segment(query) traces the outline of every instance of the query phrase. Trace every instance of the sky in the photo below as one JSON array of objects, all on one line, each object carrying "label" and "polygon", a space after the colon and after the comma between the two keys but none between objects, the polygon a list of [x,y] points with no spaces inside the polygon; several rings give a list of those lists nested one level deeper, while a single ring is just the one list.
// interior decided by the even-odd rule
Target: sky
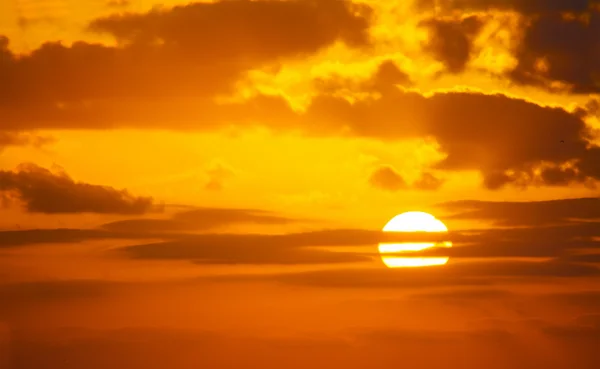
[{"label": "sky", "polygon": [[[600,340],[600,4],[597,0],[230,0],[194,2],[175,0],[4,0],[0,2],[0,369],[182,369],[201,368],[280,369],[496,368],[593,369],[600,367],[597,345]],[[403,254],[407,257],[445,257],[449,262],[439,266],[387,268],[379,252],[379,243],[432,241],[452,244]],[[395,215],[410,211],[429,212],[450,230],[442,233],[382,233],[382,229]]]}]

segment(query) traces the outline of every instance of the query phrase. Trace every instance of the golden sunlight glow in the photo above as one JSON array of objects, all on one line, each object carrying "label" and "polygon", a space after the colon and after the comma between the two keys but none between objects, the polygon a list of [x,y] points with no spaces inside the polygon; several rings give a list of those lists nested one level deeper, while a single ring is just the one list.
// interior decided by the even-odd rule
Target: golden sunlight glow
[{"label": "golden sunlight glow", "polygon": [[[449,257],[408,257],[386,256],[386,254],[396,254],[404,252],[412,252],[421,251],[433,247],[451,247],[452,243],[448,241],[444,242],[413,242],[391,243],[380,243],[378,247],[383,262],[388,268],[409,267],[420,267],[447,264]],[[443,232],[447,233],[448,229],[443,223],[432,215],[424,212],[407,212],[396,216],[389,221],[383,228],[383,232]]]}]

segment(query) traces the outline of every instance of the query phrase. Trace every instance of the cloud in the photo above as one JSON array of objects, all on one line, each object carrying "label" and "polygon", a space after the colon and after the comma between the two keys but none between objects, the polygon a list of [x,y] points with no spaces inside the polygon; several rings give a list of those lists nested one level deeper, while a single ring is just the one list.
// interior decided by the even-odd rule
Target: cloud
[{"label": "cloud", "polygon": [[373,187],[387,191],[395,192],[401,189],[406,189],[408,186],[403,178],[395,169],[390,166],[384,165],[386,166],[381,166],[374,171],[369,178],[369,182]]},{"label": "cloud", "polygon": [[371,255],[356,253],[337,252],[313,248],[330,242],[341,241],[348,244],[353,242],[345,236],[342,240],[332,234],[325,232],[311,234],[294,234],[277,236],[259,235],[208,234],[185,237],[178,240],[148,244],[143,244],[124,247],[116,251],[122,255],[135,259],[164,260],[188,260],[192,262],[203,264],[272,264],[276,265],[299,264],[316,264],[362,262],[372,261]]},{"label": "cloud", "polygon": [[167,241],[192,241],[199,247],[226,247],[230,244],[251,248],[257,246],[292,248],[328,246],[348,246],[375,245],[380,242],[437,242],[446,240],[447,235],[433,234],[424,232],[403,234],[384,233],[380,230],[352,229],[329,229],[276,235],[270,234],[238,234],[216,233],[197,233],[216,230],[235,224],[279,225],[307,221],[302,219],[288,218],[271,212],[249,209],[201,208],[176,214],[170,219],[131,219],[103,224],[97,229],[39,229],[0,231],[0,247],[13,247],[44,243],[70,243],[101,239],[128,239],[132,240],[149,239],[161,239]]},{"label": "cloud", "polygon": [[234,175],[234,171],[228,166],[224,164],[216,162],[212,165],[206,172],[208,179],[204,189],[211,191],[219,191],[223,190],[226,181]]},{"label": "cloud", "polygon": [[13,247],[25,246],[44,243],[70,243],[79,242],[97,239],[126,238],[134,238],[137,236],[133,234],[114,233],[98,230],[62,229],[39,229],[36,230],[0,231],[0,249],[4,248]]},{"label": "cloud", "polygon": [[0,319],[33,310],[37,308],[41,305],[55,302],[70,302],[78,300],[86,300],[96,298],[115,291],[113,290],[120,284],[110,282],[95,280],[64,280],[62,281],[42,281],[28,282],[0,283],[0,300],[4,302],[0,306]]},{"label": "cloud", "polygon": [[[597,49],[600,44],[600,2],[585,0],[565,1],[489,0],[483,1],[463,0],[439,2],[428,0],[417,1],[417,9],[437,9],[437,16],[424,22],[432,29],[431,39],[425,50],[429,51],[439,60],[445,64],[450,73],[461,73],[474,55],[474,38],[483,23],[482,10],[492,17],[496,11],[513,11],[521,15],[519,26],[509,30],[512,39],[518,42],[518,46],[509,50],[517,60],[516,66],[505,75],[516,84],[537,86],[553,92],[566,92],[578,94],[600,93],[600,54]],[[479,14],[468,16],[469,23],[478,27],[464,27],[461,20],[447,21],[447,15],[457,11],[468,13],[475,11]],[[571,12],[571,16],[564,15]]]},{"label": "cloud", "polygon": [[548,294],[540,296],[541,301],[548,304],[558,305],[564,307],[576,307],[591,311],[596,311],[600,310],[600,290],[580,290],[582,291],[567,292]]},{"label": "cloud", "polygon": [[358,81],[340,76],[334,73],[329,75],[325,78],[316,78],[313,84],[315,88],[320,94],[328,96],[350,91],[370,94],[379,93],[386,93],[394,89],[398,86],[409,87],[414,85],[414,83],[409,75],[398,67],[398,65],[392,60],[383,60],[377,67],[370,77]]},{"label": "cloud", "polygon": [[510,332],[504,329],[476,329],[451,331],[429,330],[392,329],[366,330],[358,335],[358,339],[364,343],[386,345],[384,346],[403,345],[414,345],[425,344],[429,346],[434,345],[449,345],[476,340],[480,343],[505,343],[514,339],[514,335]]},{"label": "cloud", "polygon": [[[409,300],[419,304],[425,302],[453,304],[463,306],[474,306],[480,303],[484,304],[491,303],[514,307],[515,312],[527,315],[524,311],[524,307],[533,306],[540,303],[544,306],[550,306],[563,311],[583,311],[596,312],[600,307],[600,290],[578,290],[567,292],[531,293],[517,292],[492,286],[484,287],[468,287],[462,288],[450,288],[425,292],[417,292],[412,294],[405,299],[390,300],[394,303]],[[487,319],[485,322],[473,322],[481,325],[495,327],[506,327],[506,322]],[[597,323],[597,316],[585,316],[578,319],[584,323],[592,321]],[[541,320],[528,318],[532,324],[539,327],[543,325]]]},{"label": "cloud", "polygon": [[572,183],[584,183],[600,178],[600,148],[590,145],[589,141],[594,137],[594,132],[585,124],[583,111],[569,112],[561,108],[545,107],[527,101],[498,94],[490,95],[474,92],[440,92],[427,96],[396,88],[377,99],[362,100],[352,104],[340,98],[322,96],[315,98],[305,114],[307,128],[318,129],[324,134],[339,133],[342,127],[351,135],[389,140],[428,136],[435,138],[446,158],[435,165],[437,169],[458,171],[463,170],[477,170],[483,174],[485,186],[490,189],[498,189],[509,184],[522,187],[543,185],[562,186]]},{"label": "cloud", "polygon": [[543,328],[543,332],[551,336],[563,339],[567,339],[571,340],[576,339],[583,339],[600,340],[600,314],[589,314],[580,316],[573,320],[571,324],[561,325],[549,325]]},{"label": "cloud", "polygon": [[473,41],[485,23],[478,16],[470,16],[458,20],[430,19],[424,21],[420,24],[425,27],[430,31],[428,40],[425,46],[425,50],[431,53],[438,61],[442,62],[448,71],[455,74],[463,72],[472,55],[473,50]]},{"label": "cloud", "polygon": [[[128,246],[114,250],[119,254],[134,259],[157,260],[184,260],[205,264],[278,264],[282,265],[366,262],[371,262],[378,257],[377,244],[381,242],[434,242],[444,240],[448,235],[422,232],[411,234],[385,233],[381,231],[354,229],[333,229],[276,235],[262,234],[226,234],[222,233],[190,234],[178,234],[168,241]],[[347,246],[365,246],[364,252],[347,252],[342,248]]]},{"label": "cloud", "polygon": [[423,172],[419,178],[413,182],[410,186],[401,175],[392,166],[386,165],[381,165],[372,172],[369,178],[369,182],[372,187],[389,192],[395,192],[401,190],[414,189],[424,191],[434,191],[439,189],[443,185],[444,181],[438,178],[429,172]]},{"label": "cloud", "polygon": [[408,268],[389,269],[382,266],[378,268],[344,269],[323,270],[263,275],[237,275],[213,277],[214,279],[223,281],[256,280],[276,282],[286,284],[330,288],[384,288],[415,289],[433,287],[470,287],[493,286],[512,280],[521,282],[535,279],[552,277],[559,278],[596,277],[600,275],[600,269],[590,266],[551,261],[547,262],[533,262],[492,260],[475,262],[457,263],[450,263],[442,267]]},{"label": "cloud", "polygon": [[445,301],[455,301],[462,302],[478,300],[500,300],[514,297],[514,293],[504,290],[487,288],[489,289],[475,289],[444,291],[421,293],[416,293],[411,295],[410,299],[422,300]]},{"label": "cloud", "polygon": [[437,247],[413,253],[404,253],[408,256],[433,256],[440,255],[461,258],[489,258],[506,257],[556,258],[563,262],[581,263],[594,263],[596,258],[594,251],[600,251],[600,243],[598,239],[600,235],[600,222],[581,222],[564,225],[514,228],[507,228],[467,231],[450,232],[449,237],[454,243],[453,248]]},{"label": "cloud", "polygon": [[544,226],[561,224],[584,220],[600,220],[600,198],[577,198],[575,199],[566,199],[543,201],[511,202],[500,202],[467,200],[446,202],[439,205],[442,209],[455,213],[444,218],[448,219],[460,219],[483,220],[491,221],[494,225],[510,227],[519,226]]},{"label": "cloud", "polygon": [[36,300],[40,301],[55,300],[96,296],[106,286],[110,284],[106,282],[87,280],[74,280],[72,281],[56,281],[34,282],[11,283],[7,284],[0,284],[0,295],[3,301],[11,301],[24,299],[27,300]]},{"label": "cloud", "polygon": [[432,9],[435,7],[442,11],[453,11],[458,10],[466,12],[473,11],[488,11],[492,10],[503,11],[512,10],[527,15],[561,12],[575,12],[580,13],[590,9],[591,5],[598,2],[591,0],[579,0],[559,1],[537,0],[447,0],[442,2],[433,0],[417,0],[415,3],[419,9]]},{"label": "cloud", "polygon": [[38,148],[54,142],[55,140],[54,138],[46,136],[41,136],[26,132],[4,132],[0,131],[0,150],[8,146],[27,146],[29,145]]},{"label": "cloud", "polygon": [[217,229],[226,226],[237,224],[283,225],[295,222],[302,220],[290,218],[271,212],[261,210],[251,209],[215,208],[196,208],[173,215],[171,219],[133,219],[117,221],[102,225],[101,228],[107,230],[121,232],[133,232],[146,233],[149,229],[156,233],[167,232],[204,231]]},{"label": "cloud", "polygon": [[186,113],[188,123],[205,119],[202,104],[212,105],[214,94],[231,92],[236,82],[244,77],[248,70],[317,52],[339,40],[353,47],[367,47],[370,8],[344,1],[330,0],[318,1],[308,0],[268,1],[233,0],[195,3],[168,9],[158,9],[143,14],[125,13],[94,20],[88,27],[91,31],[112,36],[119,42],[119,47],[79,42],[67,47],[59,43],[47,43],[28,54],[16,55],[9,50],[7,38],[0,38],[0,76],[4,82],[0,87],[0,119],[6,122],[3,129],[66,128],[81,126],[88,128],[110,128],[116,125],[129,125],[152,118],[165,119],[174,115],[175,105],[179,104],[179,114]]},{"label": "cloud", "polygon": [[[300,8],[307,14],[344,12],[350,25],[365,19],[353,14],[344,3],[326,1],[311,5],[305,2],[233,2],[193,5],[141,15],[117,16],[100,21],[93,26],[115,34],[124,44],[119,48],[78,43],[69,48],[50,44],[21,59],[9,54],[5,59],[21,68],[50,68],[57,54],[74,66],[64,73],[79,73],[77,68],[98,69],[87,70],[78,77],[63,77],[75,85],[64,91],[58,89],[59,98],[37,90],[37,80],[24,83],[11,83],[6,86],[22,86],[16,91],[8,91],[3,95],[12,108],[36,116],[7,118],[4,130],[47,128],[165,127],[179,129],[219,129],[226,125],[265,126],[277,130],[295,130],[318,135],[349,135],[386,141],[428,137],[435,139],[446,157],[433,168],[448,171],[476,170],[482,174],[484,186],[493,190],[509,186],[566,186],[572,184],[593,185],[600,177],[600,147],[589,144],[598,136],[584,121],[595,112],[592,106],[569,111],[499,94],[490,95],[472,91],[446,91],[426,95],[399,87],[408,84],[410,78],[390,60],[382,61],[370,79],[360,82],[347,81],[333,76],[331,80],[316,81],[319,92],[303,112],[295,111],[284,97],[260,95],[243,102],[217,103],[210,99],[217,90],[211,87],[211,78],[203,79],[201,84],[186,75],[186,64],[201,56],[180,51],[192,41],[184,38],[183,23],[174,21],[190,12],[190,22],[201,14],[236,14],[238,7],[265,7],[265,13]],[[209,60],[220,68],[227,68],[219,59],[237,61],[225,46],[234,38],[208,44]],[[135,63],[135,71],[122,69],[121,53],[135,54],[150,53],[142,69]],[[352,102],[333,93],[345,86],[360,92],[370,91],[369,97]],[[271,61],[289,54],[293,45],[283,42],[272,45]],[[260,53],[248,49],[254,43],[241,43],[233,50],[241,55],[247,52],[259,58]],[[23,102],[12,101],[18,97],[41,104],[39,109],[23,109]],[[457,25],[470,30],[478,29],[477,22],[466,18]],[[208,179],[208,189],[218,189],[223,185],[222,177]],[[171,46],[168,39],[158,43],[147,41],[171,37],[179,42]],[[446,20],[429,20],[429,27],[440,27]],[[435,40],[441,50],[461,51]],[[114,66],[109,79],[102,70],[107,64]],[[377,175],[395,179],[385,168]],[[153,60],[167,50],[175,55]],[[219,71],[210,70],[209,77],[220,78]],[[183,74],[164,76],[153,71]],[[60,73],[48,73],[48,78],[58,78]],[[213,86],[232,85],[219,80]],[[261,27],[249,21],[244,27]],[[250,56],[239,57],[244,61],[253,60]],[[453,33],[440,31],[438,37]],[[76,84],[85,81],[85,90]],[[193,75],[203,76],[201,69]],[[12,79],[19,74],[7,73]],[[461,65],[463,58],[452,64]],[[83,60],[96,60],[97,65]],[[90,75],[98,81],[86,80]],[[59,63],[53,70],[67,64]],[[46,79],[44,85],[53,85]],[[32,72],[26,76],[40,75]],[[41,63],[47,59],[52,63]]]},{"label": "cloud", "polygon": [[65,213],[83,213],[142,214],[156,209],[151,198],[147,197],[137,197],[132,195],[125,190],[118,190],[111,187],[76,182],[65,173],[52,173],[51,171],[32,164],[21,164],[16,171],[0,171],[0,191],[13,195],[24,204],[27,211],[33,213],[44,213],[48,214]]},{"label": "cloud", "polygon": [[434,191],[439,189],[444,184],[444,180],[437,177],[433,174],[428,172],[423,172],[419,178],[413,183],[413,187],[419,190],[428,191]]},{"label": "cloud", "polygon": [[573,93],[580,93],[584,94],[600,92],[600,53],[598,49],[600,42],[600,11],[590,11],[585,18],[563,17],[559,14],[550,14],[533,19],[526,27],[523,40],[517,53],[518,65],[509,76],[518,83],[536,85],[551,89],[559,82]]}]

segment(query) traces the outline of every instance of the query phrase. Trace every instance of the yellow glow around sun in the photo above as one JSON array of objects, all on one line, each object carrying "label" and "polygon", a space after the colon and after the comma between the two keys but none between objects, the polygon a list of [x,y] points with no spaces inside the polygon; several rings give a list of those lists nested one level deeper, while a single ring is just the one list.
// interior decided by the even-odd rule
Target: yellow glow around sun
[{"label": "yellow glow around sun", "polygon": [[[407,267],[420,267],[447,264],[449,257],[408,257],[386,256],[386,254],[396,254],[404,252],[410,252],[421,251],[431,247],[451,247],[453,243],[449,242],[413,242],[391,243],[380,243],[378,248],[385,266],[392,268]],[[448,229],[443,223],[432,215],[424,212],[407,212],[396,216],[389,221],[383,228],[383,232],[426,232],[447,233]]]}]

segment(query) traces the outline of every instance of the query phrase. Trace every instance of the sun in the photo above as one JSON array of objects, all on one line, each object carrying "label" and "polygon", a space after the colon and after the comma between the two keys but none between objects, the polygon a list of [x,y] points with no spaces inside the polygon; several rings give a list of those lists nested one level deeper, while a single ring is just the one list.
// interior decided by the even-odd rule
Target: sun
[{"label": "sun", "polygon": [[[421,251],[433,247],[451,247],[452,243],[448,241],[442,242],[411,242],[389,243],[380,243],[378,247],[383,262],[388,268],[411,267],[420,267],[446,264],[450,258],[446,257],[401,257],[396,255],[399,253]],[[442,221],[427,213],[414,211],[400,214],[391,219],[383,228],[383,232],[403,232],[407,233],[424,232],[447,233],[448,229]]]}]

